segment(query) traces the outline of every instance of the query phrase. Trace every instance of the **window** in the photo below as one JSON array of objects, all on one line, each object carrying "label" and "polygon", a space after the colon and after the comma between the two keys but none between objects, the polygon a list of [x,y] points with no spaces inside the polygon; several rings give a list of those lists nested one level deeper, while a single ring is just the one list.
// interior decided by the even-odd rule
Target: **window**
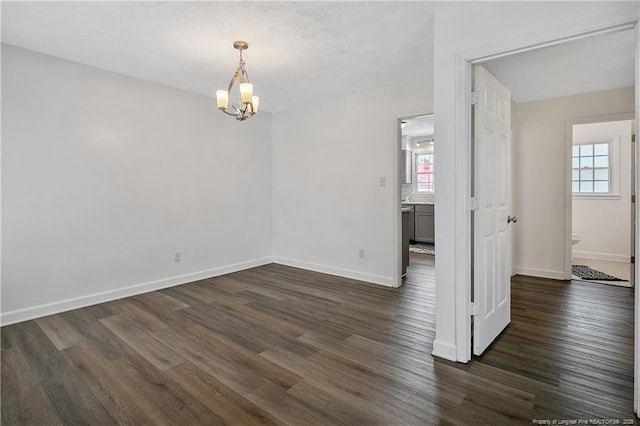
[{"label": "window", "polygon": [[573,145],[572,162],[572,192],[575,194],[606,194],[611,192],[610,177],[610,155],[611,147],[609,142],[604,142],[600,143],[589,143]]},{"label": "window", "polygon": [[420,153],[416,155],[416,188],[417,192],[430,193],[434,193],[434,153]]}]

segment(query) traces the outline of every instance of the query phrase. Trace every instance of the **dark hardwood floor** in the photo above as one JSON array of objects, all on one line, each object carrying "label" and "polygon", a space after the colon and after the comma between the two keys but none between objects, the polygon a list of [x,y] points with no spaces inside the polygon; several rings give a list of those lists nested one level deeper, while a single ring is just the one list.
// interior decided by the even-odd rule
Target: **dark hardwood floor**
[{"label": "dark hardwood floor", "polygon": [[532,424],[533,420],[633,419],[633,289],[582,282],[562,282],[516,276],[512,283],[512,323],[483,356],[463,365],[432,358],[435,290],[432,256],[415,255],[403,288],[389,289],[274,264],[1,328],[2,425],[213,424],[251,425],[256,424],[327,425]]}]

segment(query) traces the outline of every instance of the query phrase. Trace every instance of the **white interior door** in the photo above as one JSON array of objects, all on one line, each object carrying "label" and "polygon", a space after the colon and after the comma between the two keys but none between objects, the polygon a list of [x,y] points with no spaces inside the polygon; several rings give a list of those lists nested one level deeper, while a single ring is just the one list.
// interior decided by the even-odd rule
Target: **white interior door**
[{"label": "white interior door", "polygon": [[474,67],[474,90],[478,95],[478,100],[474,107],[474,188],[475,207],[473,229],[474,235],[474,271],[473,294],[474,306],[473,331],[473,344],[474,354],[480,355],[510,322],[510,288],[511,264],[510,224],[511,220],[510,165],[510,156],[511,98],[510,91],[503,85],[480,64]]}]

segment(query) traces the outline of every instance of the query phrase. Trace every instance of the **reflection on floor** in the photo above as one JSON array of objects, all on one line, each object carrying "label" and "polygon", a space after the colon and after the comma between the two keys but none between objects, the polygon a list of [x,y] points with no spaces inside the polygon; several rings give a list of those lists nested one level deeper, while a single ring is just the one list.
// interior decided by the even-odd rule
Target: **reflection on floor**
[{"label": "reflection on floor", "polygon": [[435,256],[429,254],[410,252],[409,255],[409,265],[407,268],[407,273],[403,278],[403,286],[409,285],[413,282],[422,280],[429,281],[433,281],[435,277]]},{"label": "reflection on floor", "polygon": [[[571,261],[575,265],[584,265],[594,269],[627,281],[597,281],[589,280],[587,281],[620,286],[627,287],[631,287],[630,278],[631,267],[630,263],[618,262],[576,257]],[[572,275],[572,279],[577,280],[582,280],[578,277]]]},{"label": "reflection on floor", "polygon": [[[440,411],[438,415],[444,424],[530,424],[535,419],[618,419],[633,419],[633,322],[634,308],[633,289],[575,280],[566,281],[520,276],[514,276],[511,285],[511,323],[485,352],[482,356],[476,356],[467,364],[446,364],[457,371],[454,376],[445,376],[443,372],[438,372],[440,382],[455,387],[459,403],[457,415],[470,417],[463,419],[446,418]],[[403,285],[403,295],[420,300],[421,306],[435,310],[435,303],[431,298],[435,293],[435,264],[433,256],[411,253],[409,270]],[[442,368],[446,362],[434,357],[434,369]],[[431,322],[434,318],[432,314],[425,317]],[[439,424],[434,415],[431,424]]]},{"label": "reflection on floor", "polygon": [[412,269],[419,269],[418,266],[422,266],[435,267],[435,255],[426,254],[422,253],[410,252],[410,259],[409,272],[412,270],[411,266],[414,265],[417,267]]},{"label": "reflection on floor", "polygon": [[407,268],[407,274],[402,279],[402,285],[404,288],[416,286],[421,287],[427,282],[435,284],[435,256],[429,254],[410,252],[409,255],[409,265]]}]

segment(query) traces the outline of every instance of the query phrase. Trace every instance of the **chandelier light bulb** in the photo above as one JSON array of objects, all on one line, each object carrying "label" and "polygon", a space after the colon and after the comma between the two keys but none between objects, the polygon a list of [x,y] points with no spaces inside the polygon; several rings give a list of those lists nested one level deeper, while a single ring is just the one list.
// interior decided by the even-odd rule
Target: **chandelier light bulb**
[{"label": "chandelier light bulb", "polygon": [[241,100],[243,104],[246,104],[251,102],[252,101],[253,91],[253,85],[250,83],[241,83],[240,86]]},{"label": "chandelier light bulb", "polygon": [[227,109],[228,105],[228,91],[226,90],[217,90],[216,93],[217,104],[218,108],[223,109]]}]

